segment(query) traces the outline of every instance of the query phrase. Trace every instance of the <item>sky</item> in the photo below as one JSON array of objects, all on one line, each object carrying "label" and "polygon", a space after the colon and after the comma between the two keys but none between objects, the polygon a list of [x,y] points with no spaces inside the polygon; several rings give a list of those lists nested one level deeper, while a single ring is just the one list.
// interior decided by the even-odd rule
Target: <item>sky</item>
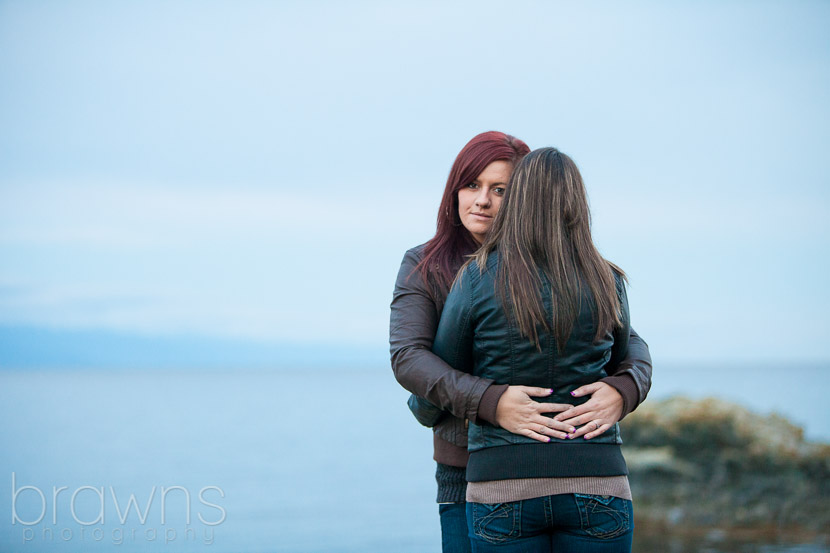
[{"label": "sky", "polygon": [[555,145],[577,161],[589,190],[595,241],[604,255],[629,273],[632,322],[659,362],[762,363],[830,361],[826,346],[830,297],[826,285],[830,246],[830,183],[826,152],[830,139],[830,6],[824,2],[523,2],[508,8],[499,2],[44,2],[0,1],[0,367],[68,363],[67,342],[80,362],[122,366],[152,347],[171,350],[170,363],[202,363],[208,345],[213,359],[232,364],[247,346],[251,364],[312,357],[327,365],[364,351],[366,363],[388,364],[388,317],[393,284],[404,251],[431,238],[443,187],[457,151],[478,132],[497,129],[517,136],[534,148]]}]

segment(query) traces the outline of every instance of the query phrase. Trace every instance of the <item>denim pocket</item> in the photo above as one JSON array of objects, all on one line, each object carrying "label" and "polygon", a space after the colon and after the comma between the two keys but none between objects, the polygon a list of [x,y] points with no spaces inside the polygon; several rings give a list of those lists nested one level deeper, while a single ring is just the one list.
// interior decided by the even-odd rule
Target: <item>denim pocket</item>
[{"label": "denim pocket", "polygon": [[631,526],[630,513],[630,501],[612,496],[604,495],[574,494],[581,521],[581,528],[588,534],[599,539],[612,539],[628,532]]},{"label": "denim pocket", "polygon": [[473,521],[473,528],[476,535],[491,544],[497,544],[520,537],[521,519],[521,502],[517,501],[508,503],[490,504],[472,503]]}]

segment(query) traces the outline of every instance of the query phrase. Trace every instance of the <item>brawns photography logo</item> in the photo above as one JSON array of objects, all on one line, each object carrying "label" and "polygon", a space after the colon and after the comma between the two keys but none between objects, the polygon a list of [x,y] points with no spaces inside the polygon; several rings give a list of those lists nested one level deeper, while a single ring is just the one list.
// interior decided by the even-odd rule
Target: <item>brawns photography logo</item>
[{"label": "brawns photography logo", "polygon": [[[194,493],[184,485],[152,486],[142,494],[139,490],[117,490],[112,486],[83,485],[70,490],[69,486],[53,486],[46,491],[38,486],[18,483],[16,472],[11,473],[12,526],[24,544],[48,542],[101,542],[105,540],[117,545],[127,542],[200,542],[206,545],[213,545],[215,537],[215,528],[226,520],[226,510],[217,502],[225,497],[225,492],[218,486],[204,486]],[[194,509],[199,524],[193,524]]]}]

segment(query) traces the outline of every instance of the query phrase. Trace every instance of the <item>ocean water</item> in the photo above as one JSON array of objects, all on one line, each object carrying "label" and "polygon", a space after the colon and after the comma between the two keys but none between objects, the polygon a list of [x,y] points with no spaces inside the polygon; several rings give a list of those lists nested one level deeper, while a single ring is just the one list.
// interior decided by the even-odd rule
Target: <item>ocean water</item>
[{"label": "ocean water", "polygon": [[698,365],[689,363],[658,366],[653,376],[653,386],[648,398],[663,398],[675,395],[684,395],[694,398],[717,397],[743,405],[760,414],[777,413],[803,428],[805,439],[830,443],[830,404],[826,400],[827,392],[830,388],[830,363],[802,363],[796,364],[774,363],[758,363],[747,365],[726,364],[720,365]]},{"label": "ocean water", "polygon": [[[406,394],[385,367],[376,370],[236,371],[0,371],[0,552],[156,551],[277,552],[421,552],[441,550],[429,432],[415,423],[405,407]],[[825,420],[803,401],[792,401],[791,418],[807,422],[810,436],[830,436]],[[825,368],[808,368],[793,377],[813,384],[804,387],[806,400],[817,388],[829,389]],[[822,545],[776,543],[753,549],[771,553],[830,551]],[[728,387],[766,407],[776,407],[775,402],[734,383]],[[672,393],[670,373],[655,380],[654,397]],[[733,544],[719,550],[717,538],[701,551],[745,550]],[[691,396],[708,392],[690,381],[682,386]],[[639,551],[656,550],[644,533]],[[773,387],[776,397],[787,390]],[[686,371],[676,371],[686,383]]]}]

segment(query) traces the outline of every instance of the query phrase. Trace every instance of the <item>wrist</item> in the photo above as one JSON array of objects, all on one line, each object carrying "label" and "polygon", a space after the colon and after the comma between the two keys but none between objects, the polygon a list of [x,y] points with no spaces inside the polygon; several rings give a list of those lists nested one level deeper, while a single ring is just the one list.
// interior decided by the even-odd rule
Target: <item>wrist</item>
[{"label": "wrist", "polygon": [[473,421],[477,423],[486,422],[499,427],[496,420],[498,403],[502,396],[508,388],[508,384],[497,385],[492,383],[482,395],[477,412],[477,418]]},{"label": "wrist", "polygon": [[607,377],[601,380],[603,382],[614,388],[620,395],[622,399],[622,410],[619,419],[620,421],[637,407],[637,402],[638,392],[636,384],[633,377],[630,374],[624,373],[618,375]]}]

